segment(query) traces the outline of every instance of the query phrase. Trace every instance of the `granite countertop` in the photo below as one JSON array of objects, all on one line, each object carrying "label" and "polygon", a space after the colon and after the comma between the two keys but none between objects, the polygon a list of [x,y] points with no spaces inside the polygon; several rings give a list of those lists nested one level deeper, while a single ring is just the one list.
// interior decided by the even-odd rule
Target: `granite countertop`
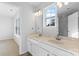
[{"label": "granite countertop", "polygon": [[75,53],[75,54],[79,55],[79,39],[73,39],[67,38],[67,37],[63,39],[63,38],[60,40],[56,40],[56,38],[54,37],[44,36],[40,36],[37,34],[34,33],[28,36],[31,38],[35,38],[34,39],[39,41],[46,42],[52,45],[52,44],[56,45],[61,48],[63,48],[70,51],[71,52]]}]

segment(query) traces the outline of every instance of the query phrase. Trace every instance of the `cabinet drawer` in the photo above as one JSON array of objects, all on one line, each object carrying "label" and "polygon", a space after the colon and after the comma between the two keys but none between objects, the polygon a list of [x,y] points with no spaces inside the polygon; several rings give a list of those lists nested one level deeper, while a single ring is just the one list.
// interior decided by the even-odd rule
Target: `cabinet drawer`
[{"label": "cabinet drawer", "polygon": [[62,49],[54,47],[53,46],[51,50],[49,50],[49,51],[57,56],[72,56],[75,55],[71,53]]}]

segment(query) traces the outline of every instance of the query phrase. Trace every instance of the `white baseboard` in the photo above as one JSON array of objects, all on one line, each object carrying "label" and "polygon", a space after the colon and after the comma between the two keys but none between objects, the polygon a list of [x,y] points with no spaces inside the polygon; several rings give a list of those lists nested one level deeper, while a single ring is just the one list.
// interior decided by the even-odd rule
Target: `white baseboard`
[{"label": "white baseboard", "polygon": [[13,37],[0,37],[0,40],[4,40],[13,39]]}]

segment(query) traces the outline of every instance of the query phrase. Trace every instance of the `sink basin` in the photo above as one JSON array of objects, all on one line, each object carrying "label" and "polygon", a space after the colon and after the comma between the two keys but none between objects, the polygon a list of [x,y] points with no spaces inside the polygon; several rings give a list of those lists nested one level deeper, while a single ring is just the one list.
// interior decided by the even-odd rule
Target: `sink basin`
[{"label": "sink basin", "polygon": [[35,36],[33,37],[38,38],[40,36]]},{"label": "sink basin", "polygon": [[37,34],[39,35],[35,35],[34,37],[42,37],[42,34]]},{"label": "sink basin", "polygon": [[61,40],[48,40],[48,42],[52,43],[61,44],[65,43]]}]

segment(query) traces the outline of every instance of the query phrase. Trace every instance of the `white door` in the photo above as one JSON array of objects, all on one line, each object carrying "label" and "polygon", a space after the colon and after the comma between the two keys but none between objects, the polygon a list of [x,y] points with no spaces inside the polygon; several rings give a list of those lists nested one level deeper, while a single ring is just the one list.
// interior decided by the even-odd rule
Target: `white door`
[{"label": "white door", "polygon": [[40,51],[39,54],[41,56],[50,56],[49,52],[46,50],[40,47],[39,50]]},{"label": "white door", "polygon": [[77,12],[73,14],[68,16],[68,37],[71,37],[78,38],[78,12]]}]

